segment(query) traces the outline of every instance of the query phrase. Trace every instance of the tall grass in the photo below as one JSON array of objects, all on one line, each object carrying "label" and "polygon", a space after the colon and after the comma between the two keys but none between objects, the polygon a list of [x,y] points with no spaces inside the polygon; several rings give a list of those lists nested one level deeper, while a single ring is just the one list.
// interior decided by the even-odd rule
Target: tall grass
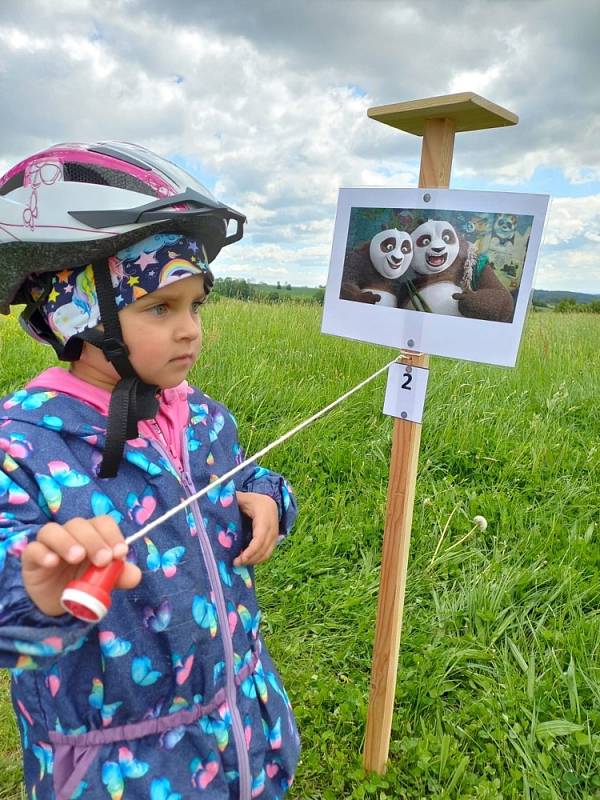
[{"label": "tall grass", "polygon": [[[376,380],[329,415],[268,456],[266,464],[287,474],[297,491],[302,511],[296,530],[271,561],[258,570],[259,591],[265,615],[265,633],[296,710],[303,739],[303,756],[291,797],[306,800],[348,798],[600,798],[600,447],[599,318],[591,315],[538,314],[530,317],[517,369],[510,370],[433,358],[425,411],[389,769],[384,777],[366,775],[361,768],[392,425],[381,413],[385,379]],[[204,309],[204,352],[190,379],[231,408],[239,422],[247,451],[254,452],[377,369],[393,356],[391,350],[320,335],[318,308],[296,304],[282,306],[223,301]],[[25,339],[10,319],[2,324],[2,392],[18,387],[51,360],[47,352]],[[20,797],[15,762],[18,743],[5,700],[0,706],[0,799]],[[488,519],[487,531],[473,530],[472,518],[479,513]]]}]

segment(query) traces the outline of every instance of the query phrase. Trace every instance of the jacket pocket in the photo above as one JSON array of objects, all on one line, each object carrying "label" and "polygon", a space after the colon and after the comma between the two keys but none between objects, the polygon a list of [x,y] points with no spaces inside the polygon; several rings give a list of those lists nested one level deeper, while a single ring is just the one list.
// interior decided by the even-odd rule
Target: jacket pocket
[{"label": "jacket pocket", "polygon": [[66,744],[54,744],[53,788],[56,796],[56,800],[70,800],[76,794],[91,766],[97,757],[100,748],[91,746],[74,746]]},{"label": "jacket pocket", "polygon": [[127,747],[121,745],[153,736],[162,736],[180,727],[195,726],[200,718],[211,713],[225,701],[225,690],[221,689],[215,694],[210,702],[204,705],[198,704],[172,714],[115,727],[89,731],[79,735],[64,735],[54,731],[49,731],[48,736],[54,749],[54,768],[53,777],[56,800],[71,800],[100,754],[105,754],[119,744],[117,761],[110,760],[102,765],[102,782],[109,785],[113,780],[119,782],[122,770],[132,778],[142,777],[145,773],[145,763],[137,761]]}]

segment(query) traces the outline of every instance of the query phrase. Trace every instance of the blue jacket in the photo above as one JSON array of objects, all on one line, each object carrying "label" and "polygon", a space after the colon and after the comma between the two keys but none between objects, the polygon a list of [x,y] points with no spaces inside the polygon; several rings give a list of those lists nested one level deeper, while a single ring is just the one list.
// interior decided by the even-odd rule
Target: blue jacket
[{"label": "blue jacket", "polygon": [[47,617],[31,602],[22,585],[20,554],[44,523],[111,513],[127,537],[243,459],[232,414],[197,389],[189,396],[190,424],[182,435],[184,473],[180,473],[157,441],[141,438],[128,442],[117,478],[96,478],[105,436],[106,418],[89,405],[62,393],[20,390],[0,404],[0,666],[11,668],[14,704],[19,719],[24,755],[25,779],[30,797],[39,800],[124,800],[147,798],[154,800],[283,798],[290,784],[298,758],[299,739],[287,696],[259,632],[260,617],[252,568],[235,568],[232,563],[252,533],[236,502],[235,490],[262,492],[274,498],[279,506],[282,533],[288,533],[296,514],[295,503],[284,478],[258,466],[250,466],[133,544],[129,556],[142,568],[143,580],[134,590],[114,592],[110,613],[96,626],[80,622],[69,616]]}]

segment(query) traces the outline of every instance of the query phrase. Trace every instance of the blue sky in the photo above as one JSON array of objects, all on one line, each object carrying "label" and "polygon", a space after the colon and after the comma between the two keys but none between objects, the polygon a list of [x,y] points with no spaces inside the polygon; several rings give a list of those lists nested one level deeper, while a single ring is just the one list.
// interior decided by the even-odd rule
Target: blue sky
[{"label": "blue sky", "polygon": [[0,4],[0,79],[2,83],[4,121],[0,134],[0,170],[55,142],[113,139],[137,142],[178,161],[224,201],[248,215],[247,237],[218,257],[216,274],[317,286],[326,282],[338,188],[342,186],[416,186],[421,140],[367,119],[368,107],[470,90],[520,115],[516,127],[457,135],[451,188],[551,194],[552,204],[536,278],[536,287],[600,293],[600,47],[600,4],[591,0],[418,0],[314,0],[293,4],[272,0],[254,2],[171,0],[106,0],[101,5],[88,0],[30,0],[25,4]]}]

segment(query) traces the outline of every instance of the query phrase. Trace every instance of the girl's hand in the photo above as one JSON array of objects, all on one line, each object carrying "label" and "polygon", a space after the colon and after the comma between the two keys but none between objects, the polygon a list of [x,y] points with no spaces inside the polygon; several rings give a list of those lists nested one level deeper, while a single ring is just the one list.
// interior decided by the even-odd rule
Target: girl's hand
[{"label": "girl's hand", "polygon": [[[60,598],[65,587],[72,580],[81,576],[90,563],[101,568],[117,558],[124,558],[129,548],[115,520],[107,515],[90,519],[74,518],[62,525],[51,522],[40,528],[36,539],[25,548],[22,555],[22,572],[24,586],[33,603],[44,613],[50,616],[58,616],[66,613],[60,603]],[[135,587],[141,579],[141,570],[136,566],[126,562],[125,567],[116,585],[117,588],[128,589]]]},{"label": "girl's hand", "polygon": [[266,561],[272,554],[277,544],[279,533],[279,517],[277,503],[270,497],[263,494],[251,492],[235,492],[241,512],[252,520],[252,539],[250,543],[233,562],[235,566],[252,565]]}]

